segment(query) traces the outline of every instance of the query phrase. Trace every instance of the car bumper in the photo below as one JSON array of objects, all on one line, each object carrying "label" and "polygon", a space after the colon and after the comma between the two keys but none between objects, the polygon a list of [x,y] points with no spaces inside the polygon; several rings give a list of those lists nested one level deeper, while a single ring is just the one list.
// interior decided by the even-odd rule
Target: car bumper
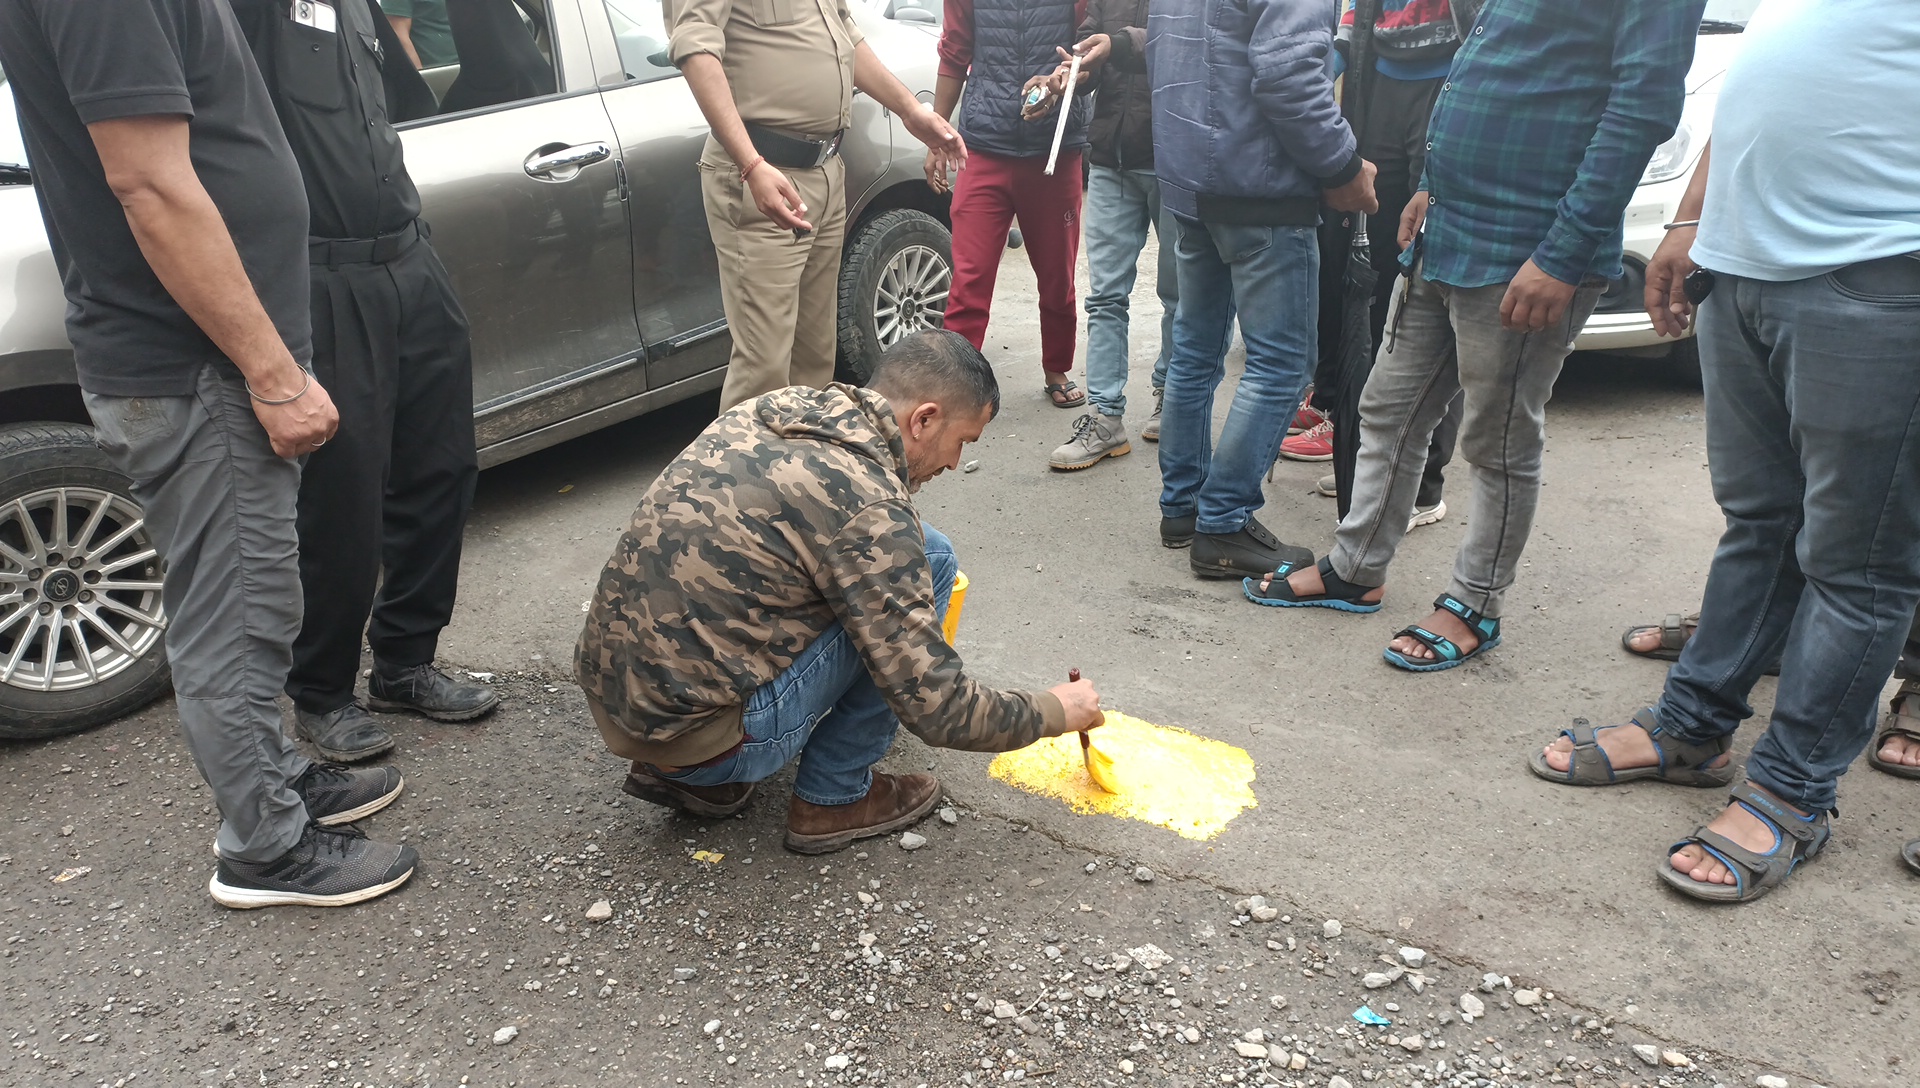
[{"label": "car bumper", "polygon": [[1624,216],[1624,279],[1612,285],[1574,343],[1575,350],[1612,352],[1671,347],[1677,341],[1657,334],[1643,306],[1646,264],[1665,236],[1664,224],[1671,222],[1687,185],[1684,173],[1679,179],[1639,187]]}]

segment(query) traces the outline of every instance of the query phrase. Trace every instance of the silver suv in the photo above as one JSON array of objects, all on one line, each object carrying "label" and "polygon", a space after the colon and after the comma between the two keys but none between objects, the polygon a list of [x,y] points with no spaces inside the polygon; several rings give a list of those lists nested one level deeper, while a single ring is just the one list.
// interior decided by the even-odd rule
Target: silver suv
[{"label": "silver suv", "polygon": [[[425,69],[437,98],[458,108],[400,126],[437,249],[449,268],[473,326],[476,419],[482,466],[494,465],[719,387],[730,346],[695,166],[708,130],[680,74],[668,62],[659,0],[469,0],[504,10],[491,26],[524,27],[528,40],[453,42],[469,61]],[[7,83],[0,76],[0,738],[49,736],[97,724],[136,709],[167,690],[160,569],[128,485],[93,445],[63,327],[65,304],[24,161]],[[941,319],[949,278],[947,204],[921,178],[923,151],[888,112],[859,95],[845,144],[851,229],[840,278],[839,327],[843,371],[860,378],[883,346]],[[850,6],[871,46],[923,100],[931,101],[936,65],[933,37],[865,5]],[[544,89],[543,93],[503,100],[495,87]]]}]

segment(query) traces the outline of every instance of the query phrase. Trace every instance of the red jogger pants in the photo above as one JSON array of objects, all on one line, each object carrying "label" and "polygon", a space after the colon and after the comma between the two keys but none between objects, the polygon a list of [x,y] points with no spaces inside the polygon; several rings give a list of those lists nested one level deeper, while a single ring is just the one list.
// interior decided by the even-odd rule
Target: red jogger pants
[{"label": "red jogger pants", "polygon": [[953,269],[944,327],[959,334],[979,349],[983,345],[998,270],[1012,221],[1017,217],[1026,250],[1038,281],[1043,370],[1064,374],[1073,368],[1078,319],[1075,295],[1075,272],[1079,246],[1083,175],[1080,152],[1062,152],[1054,176],[1045,175],[1045,157],[1011,158],[973,149],[956,181],[951,209]]}]

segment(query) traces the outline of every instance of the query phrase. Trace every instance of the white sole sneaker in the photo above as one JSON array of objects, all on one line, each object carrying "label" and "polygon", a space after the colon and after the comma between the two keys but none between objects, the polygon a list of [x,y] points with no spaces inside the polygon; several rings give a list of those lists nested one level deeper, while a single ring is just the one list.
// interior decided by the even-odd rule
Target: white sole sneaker
[{"label": "white sole sneaker", "polygon": [[234,909],[252,909],[292,905],[318,907],[335,907],[348,906],[379,897],[401,886],[411,878],[415,870],[409,867],[403,874],[383,883],[333,895],[321,895],[275,890],[234,887],[222,883],[217,873],[209,882],[209,894],[220,905]]},{"label": "white sole sneaker", "polygon": [[1416,506],[1408,523],[1408,531],[1418,527],[1434,524],[1444,519],[1447,513],[1447,508],[1444,498],[1432,507],[1420,507]]}]

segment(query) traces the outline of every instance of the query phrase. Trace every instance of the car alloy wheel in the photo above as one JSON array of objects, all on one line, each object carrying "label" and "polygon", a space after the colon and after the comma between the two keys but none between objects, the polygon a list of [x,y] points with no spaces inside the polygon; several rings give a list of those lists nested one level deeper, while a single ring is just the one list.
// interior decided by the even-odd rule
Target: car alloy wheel
[{"label": "car alloy wheel", "polygon": [[951,270],[947,259],[929,246],[916,244],[902,247],[884,267],[876,289],[873,309],[875,326],[880,346],[884,349],[911,333],[939,327],[944,314],[951,280]]}]

